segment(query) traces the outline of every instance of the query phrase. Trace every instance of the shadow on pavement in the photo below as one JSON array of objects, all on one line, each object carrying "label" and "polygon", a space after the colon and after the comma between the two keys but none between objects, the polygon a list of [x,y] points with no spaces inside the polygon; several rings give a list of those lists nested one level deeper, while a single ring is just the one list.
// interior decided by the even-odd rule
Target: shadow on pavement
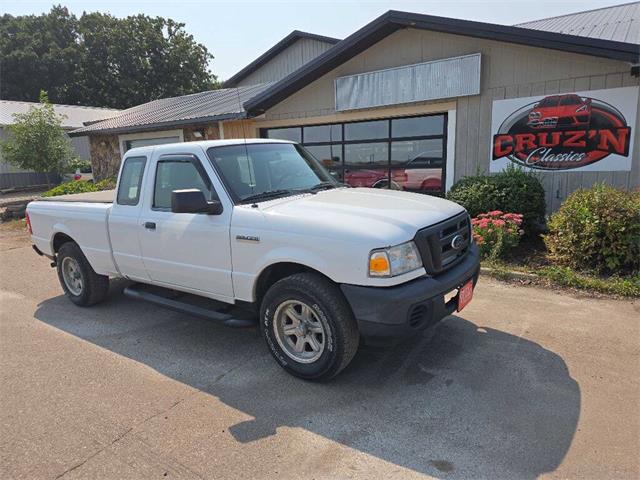
[{"label": "shadow on pavement", "polygon": [[427,338],[418,338],[389,350],[361,348],[351,365],[329,384],[314,384],[293,378],[276,366],[256,329],[235,330],[129,299],[114,292],[107,303],[88,309],[77,308],[62,296],[42,302],[34,315],[37,319],[73,335],[144,364],[169,377],[218,397],[226,404],[255,418],[229,428],[239,442],[250,442],[272,435],[281,426],[299,427],[400,466],[442,478],[533,478],[557,468],[571,444],[580,412],[580,391],[561,357],[535,343],[497,330],[480,327],[458,316],[449,317]]}]

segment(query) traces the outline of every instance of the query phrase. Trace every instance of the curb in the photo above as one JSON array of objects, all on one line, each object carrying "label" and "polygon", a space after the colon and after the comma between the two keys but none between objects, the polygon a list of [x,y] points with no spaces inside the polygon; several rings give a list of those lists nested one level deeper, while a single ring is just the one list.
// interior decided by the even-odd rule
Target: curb
[{"label": "curb", "polygon": [[532,280],[542,278],[537,275],[532,273],[522,272],[510,270],[500,270],[488,267],[482,267],[481,265],[480,272],[484,274],[497,277],[514,279],[523,280]]}]

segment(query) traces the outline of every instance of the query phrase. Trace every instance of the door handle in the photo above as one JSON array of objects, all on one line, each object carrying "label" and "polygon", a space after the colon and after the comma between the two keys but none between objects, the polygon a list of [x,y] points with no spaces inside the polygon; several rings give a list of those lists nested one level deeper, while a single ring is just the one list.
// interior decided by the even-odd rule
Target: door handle
[{"label": "door handle", "polygon": [[156,228],[156,223],[154,222],[145,222],[144,224],[144,228],[152,230],[155,230]]}]

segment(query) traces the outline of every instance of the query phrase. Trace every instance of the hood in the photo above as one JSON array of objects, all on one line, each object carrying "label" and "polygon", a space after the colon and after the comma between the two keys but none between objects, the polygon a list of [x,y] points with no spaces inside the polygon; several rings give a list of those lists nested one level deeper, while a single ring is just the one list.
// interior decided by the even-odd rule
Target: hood
[{"label": "hood", "polygon": [[401,243],[412,239],[418,230],[447,219],[464,211],[463,207],[450,201],[436,197],[415,193],[369,188],[340,188],[320,192],[314,195],[307,195],[284,198],[262,203],[260,208],[272,228],[293,233],[302,233],[319,237],[348,238],[358,241],[373,240],[381,247]]}]

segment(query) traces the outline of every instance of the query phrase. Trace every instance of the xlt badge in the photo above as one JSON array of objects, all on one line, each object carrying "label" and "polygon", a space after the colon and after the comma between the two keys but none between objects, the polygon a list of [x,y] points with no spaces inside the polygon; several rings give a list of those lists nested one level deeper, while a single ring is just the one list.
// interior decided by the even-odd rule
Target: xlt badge
[{"label": "xlt badge", "polygon": [[236,235],[236,240],[243,241],[255,242],[259,242],[260,240],[260,238],[256,236],[238,235]]}]

